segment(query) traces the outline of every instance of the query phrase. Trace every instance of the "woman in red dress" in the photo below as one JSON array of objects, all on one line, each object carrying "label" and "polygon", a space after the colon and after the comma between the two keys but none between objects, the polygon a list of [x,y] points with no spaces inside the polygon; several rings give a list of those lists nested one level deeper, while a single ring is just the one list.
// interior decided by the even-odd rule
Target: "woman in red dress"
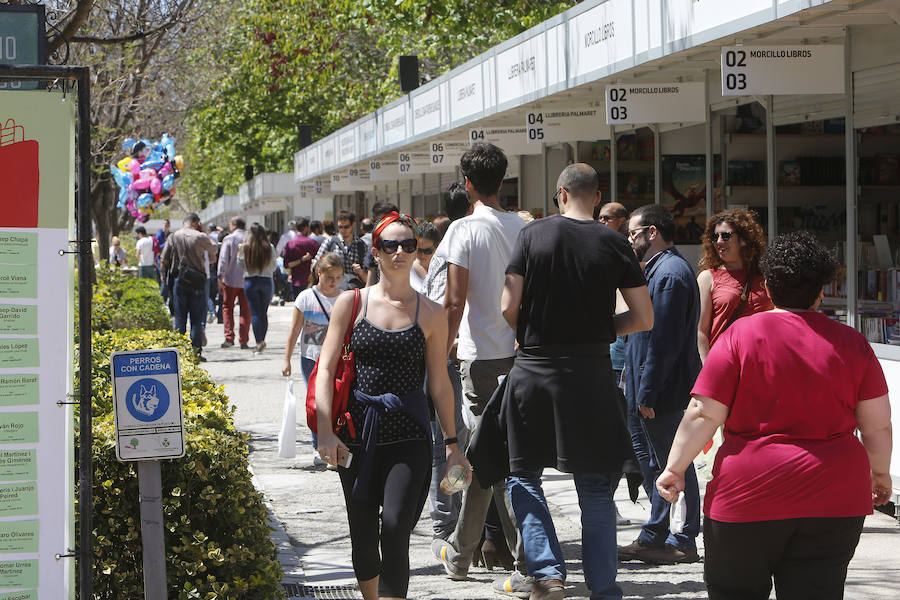
[{"label": "woman in red dress", "polygon": [[698,278],[701,302],[701,312],[698,327],[698,347],[701,360],[705,361],[710,349],[718,338],[738,318],[773,309],[773,304],[766,291],[759,264],[765,250],[765,239],[762,229],[755,219],[755,214],[741,209],[731,209],[713,215],[707,222],[703,239],[703,255],[700,261],[701,272]]}]

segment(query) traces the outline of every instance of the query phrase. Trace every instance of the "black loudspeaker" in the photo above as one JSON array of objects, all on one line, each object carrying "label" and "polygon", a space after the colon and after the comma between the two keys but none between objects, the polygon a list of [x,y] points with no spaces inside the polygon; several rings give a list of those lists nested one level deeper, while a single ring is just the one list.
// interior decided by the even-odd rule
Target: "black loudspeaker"
[{"label": "black loudspeaker", "polygon": [[401,90],[406,93],[410,92],[419,87],[419,64],[417,55],[406,55],[398,57],[398,68]]},{"label": "black loudspeaker", "polygon": [[298,143],[299,149],[303,149],[311,144],[311,126],[304,124],[297,124],[298,136]]},{"label": "black loudspeaker", "polygon": [[254,177],[254,169],[252,165],[245,165],[244,171],[244,175],[245,181],[249,181],[253,179]]},{"label": "black loudspeaker", "polygon": [[224,194],[224,186],[220,186],[222,185],[216,187],[215,196],[217,198],[221,198]]},{"label": "black loudspeaker", "polygon": [[200,204],[201,208],[201,210],[206,209],[207,205],[207,201],[205,200],[201,200]]}]

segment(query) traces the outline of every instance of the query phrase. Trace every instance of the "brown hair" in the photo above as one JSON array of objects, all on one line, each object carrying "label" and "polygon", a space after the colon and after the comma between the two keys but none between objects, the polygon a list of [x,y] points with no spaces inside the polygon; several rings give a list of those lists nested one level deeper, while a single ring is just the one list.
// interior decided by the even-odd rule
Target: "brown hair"
[{"label": "brown hair", "polygon": [[326,271],[339,269],[343,272],[343,259],[341,255],[336,252],[327,252],[321,256],[311,270],[309,280],[309,285],[312,286],[318,284],[321,272]]},{"label": "brown hair", "polygon": [[267,238],[266,229],[257,223],[255,223],[251,226],[249,235],[244,247],[244,259],[248,271],[262,271],[271,260],[272,250],[272,246]]},{"label": "brown hair", "polygon": [[746,269],[751,272],[760,272],[760,262],[766,247],[765,237],[761,226],[757,221],[755,212],[736,208],[720,212],[714,215],[707,221],[703,237],[703,252],[699,265],[702,270],[716,269],[724,264],[715,248],[712,237],[717,225],[725,223],[731,227],[738,239],[744,243],[740,248],[740,255]]}]

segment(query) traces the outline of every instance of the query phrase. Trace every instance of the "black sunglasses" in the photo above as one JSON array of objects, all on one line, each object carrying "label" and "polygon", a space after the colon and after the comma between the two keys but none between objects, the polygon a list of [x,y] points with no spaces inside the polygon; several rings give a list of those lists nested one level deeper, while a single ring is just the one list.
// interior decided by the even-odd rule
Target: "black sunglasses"
[{"label": "black sunglasses", "polygon": [[417,252],[421,254],[430,255],[435,251],[435,247],[427,248],[423,248],[419,247],[421,248],[417,248]]},{"label": "black sunglasses", "polygon": [[716,243],[721,236],[722,241],[726,242],[730,240],[734,234],[734,232],[714,232],[709,235],[710,240]]},{"label": "black sunglasses", "polygon": [[387,254],[393,254],[397,252],[398,248],[402,248],[403,252],[410,254],[416,251],[417,249],[418,242],[416,238],[409,238],[402,240],[380,240],[379,245],[380,249]]},{"label": "black sunglasses", "polygon": [[559,206],[558,199],[562,191],[565,190],[569,194],[569,190],[564,186],[562,186],[558,188],[556,192],[552,198],[553,202],[558,210]]}]

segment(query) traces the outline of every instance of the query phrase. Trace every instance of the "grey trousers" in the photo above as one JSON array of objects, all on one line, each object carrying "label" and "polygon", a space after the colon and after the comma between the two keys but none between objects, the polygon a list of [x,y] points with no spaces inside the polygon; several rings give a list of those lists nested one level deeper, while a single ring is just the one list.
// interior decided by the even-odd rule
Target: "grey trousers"
[{"label": "grey trousers", "polygon": [[[516,562],[516,569],[525,574],[526,568],[521,534],[515,518],[505,480],[488,489],[482,487],[474,477],[471,484],[463,493],[462,503],[455,531],[448,541],[453,550],[448,553],[448,559],[459,571],[467,571],[472,559],[473,553],[481,539],[485,520],[492,495],[495,500],[505,538]],[[513,366],[514,356],[504,359],[461,361],[462,386],[466,407],[474,416],[477,424],[484,409],[498,385],[498,378],[507,374]]]},{"label": "grey trousers", "polygon": [[[431,423],[434,440],[432,463],[432,476],[429,493],[429,507],[435,538],[447,539],[454,531],[457,523],[462,501],[462,494],[447,495],[440,490],[439,486],[445,474],[446,468],[446,452],[443,440],[443,434],[437,419]],[[465,449],[467,445],[469,432],[462,418],[462,392],[459,368],[455,360],[448,358],[448,373],[454,393],[454,413],[459,449]]]}]

